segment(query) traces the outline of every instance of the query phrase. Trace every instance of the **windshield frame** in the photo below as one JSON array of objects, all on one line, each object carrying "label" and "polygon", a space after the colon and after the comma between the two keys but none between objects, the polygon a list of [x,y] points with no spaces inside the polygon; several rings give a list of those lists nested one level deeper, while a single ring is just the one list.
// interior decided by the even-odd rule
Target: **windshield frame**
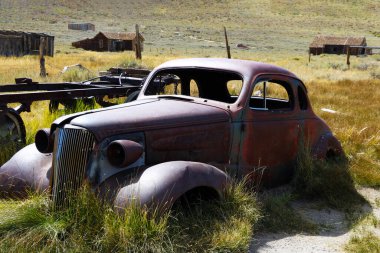
[{"label": "windshield frame", "polygon": [[[192,100],[214,101],[219,103],[223,103],[229,105],[236,104],[239,100],[243,93],[246,85],[246,81],[243,74],[238,72],[225,69],[218,69],[203,67],[191,67],[185,66],[187,67],[174,67],[160,68],[152,72],[148,77],[142,88],[140,93],[139,98],[155,98],[181,97],[188,98],[189,101]],[[153,80],[162,72],[178,71],[180,70],[188,71],[195,70],[217,72],[231,74],[239,78],[230,80],[241,80],[242,83],[240,91],[238,95],[228,95],[232,96],[236,96],[233,102],[230,103],[225,101],[202,97],[198,97],[189,95],[177,94],[172,94],[150,95],[146,94],[147,89]]]}]

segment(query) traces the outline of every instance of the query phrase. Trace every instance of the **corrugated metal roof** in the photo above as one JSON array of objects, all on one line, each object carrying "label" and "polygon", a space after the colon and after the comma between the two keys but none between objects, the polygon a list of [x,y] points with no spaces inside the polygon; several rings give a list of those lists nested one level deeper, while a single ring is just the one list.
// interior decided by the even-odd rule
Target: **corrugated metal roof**
[{"label": "corrugated metal roof", "polygon": [[365,37],[342,37],[330,36],[326,36],[318,35],[320,36],[316,36],[310,45],[310,47],[317,48],[323,48],[325,44],[326,45],[342,45],[359,46],[363,45],[367,42]]}]

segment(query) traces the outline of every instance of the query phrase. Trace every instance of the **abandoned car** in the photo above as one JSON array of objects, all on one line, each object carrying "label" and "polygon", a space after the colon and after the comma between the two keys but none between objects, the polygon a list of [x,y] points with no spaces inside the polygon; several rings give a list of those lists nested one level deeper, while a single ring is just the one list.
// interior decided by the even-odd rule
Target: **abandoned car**
[{"label": "abandoned car", "polygon": [[103,197],[108,191],[107,200],[113,201],[115,208],[121,210],[132,200],[137,200],[142,204],[165,203],[168,207],[181,197],[194,192],[220,198],[230,178],[246,178],[257,181],[260,175],[263,185],[277,185],[290,180],[293,172],[298,150],[304,148],[300,143],[302,137],[311,145],[312,155],[321,159],[342,154],[341,145],[324,122],[314,114],[308,98],[305,85],[290,71],[268,64],[244,60],[210,59],[173,60],[159,66],[149,74],[136,101],[106,108],[77,113],[61,117],[54,121],[49,129],[39,130],[35,137],[35,143],[22,149],[0,168],[0,191],[3,196],[22,196],[28,188],[37,191],[50,190],[54,205],[63,205],[69,192],[75,192],[86,182]]}]

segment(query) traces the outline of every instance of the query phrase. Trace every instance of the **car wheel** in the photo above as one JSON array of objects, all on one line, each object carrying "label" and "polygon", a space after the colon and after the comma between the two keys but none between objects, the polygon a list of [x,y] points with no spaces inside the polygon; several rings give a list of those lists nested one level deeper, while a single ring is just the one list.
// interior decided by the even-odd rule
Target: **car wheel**
[{"label": "car wheel", "polygon": [[25,144],[26,140],[26,133],[25,126],[20,116],[14,109],[8,108],[0,112],[0,138],[1,142],[12,142]]}]

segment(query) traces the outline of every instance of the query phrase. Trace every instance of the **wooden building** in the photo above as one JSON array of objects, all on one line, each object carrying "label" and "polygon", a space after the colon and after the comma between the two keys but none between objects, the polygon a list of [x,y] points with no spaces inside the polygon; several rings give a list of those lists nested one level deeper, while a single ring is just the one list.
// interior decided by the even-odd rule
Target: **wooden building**
[{"label": "wooden building", "polygon": [[[99,32],[94,38],[90,39],[89,38],[72,43],[73,46],[77,48],[82,48],[86,50],[99,51],[135,51],[136,43],[137,38],[136,33],[121,33]],[[144,40],[143,35],[139,34],[141,46],[141,51],[143,51],[143,44]]]},{"label": "wooden building", "polygon": [[68,25],[68,29],[73,30],[80,30],[85,31],[90,30],[95,31],[95,25],[91,23],[69,23]]},{"label": "wooden building", "polygon": [[[312,42],[309,47],[309,52],[314,55],[327,54],[346,54],[348,46],[367,46],[366,39],[365,37],[346,37],[324,36],[316,36]],[[364,48],[350,48],[350,55],[363,55],[367,53]]]},{"label": "wooden building", "polygon": [[40,42],[41,37],[45,37],[46,41],[45,55],[50,56],[54,56],[54,36],[49,35],[42,33],[33,33],[16,31],[12,31],[0,30],[0,55],[7,56],[16,56],[31,55],[35,55],[39,54],[39,50]]}]

